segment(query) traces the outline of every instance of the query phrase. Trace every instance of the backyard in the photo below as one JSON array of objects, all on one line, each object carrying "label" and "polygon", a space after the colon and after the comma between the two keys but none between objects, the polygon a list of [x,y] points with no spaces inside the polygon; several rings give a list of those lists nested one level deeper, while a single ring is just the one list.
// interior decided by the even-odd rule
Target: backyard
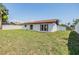
[{"label": "backyard", "polygon": [[[17,54],[21,55],[22,53],[22,55],[31,54],[33,55],[40,54],[38,55],[43,54],[41,55],[45,54],[44,55],[54,54],[58,55],[61,54],[59,55],[68,54],[79,54],[79,46],[78,48],[79,44],[78,46],[79,43],[77,43],[78,41],[78,37],[79,39],[78,35],[74,35],[77,34],[75,32],[67,31],[60,31],[52,33],[46,33],[33,31],[23,30],[0,30],[0,54],[8,54],[12,55],[13,54]],[[72,41],[73,44],[71,44]],[[76,39],[75,41],[73,40]],[[75,49],[74,47],[75,45]],[[77,49],[76,47],[77,45]]]}]

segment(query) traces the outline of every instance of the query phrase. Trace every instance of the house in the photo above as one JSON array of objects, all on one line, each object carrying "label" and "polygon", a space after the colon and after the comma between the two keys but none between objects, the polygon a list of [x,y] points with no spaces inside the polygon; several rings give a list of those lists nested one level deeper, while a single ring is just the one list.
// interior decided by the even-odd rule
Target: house
[{"label": "house", "polygon": [[48,19],[50,20],[46,20],[34,21],[25,23],[24,28],[28,30],[32,30],[44,32],[54,32],[58,30],[57,27],[59,22],[58,19]]},{"label": "house", "polygon": [[75,30],[78,34],[79,32],[79,22],[77,25],[76,23]]}]

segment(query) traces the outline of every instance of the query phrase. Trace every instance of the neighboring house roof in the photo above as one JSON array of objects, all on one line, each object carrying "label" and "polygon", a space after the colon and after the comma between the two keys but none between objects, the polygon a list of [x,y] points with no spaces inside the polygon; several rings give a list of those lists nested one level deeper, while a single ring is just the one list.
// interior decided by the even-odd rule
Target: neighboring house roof
[{"label": "neighboring house roof", "polygon": [[42,20],[29,22],[25,23],[26,24],[37,24],[48,23],[54,23],[58,24],[58,19],[51,19],[47,20]]}]

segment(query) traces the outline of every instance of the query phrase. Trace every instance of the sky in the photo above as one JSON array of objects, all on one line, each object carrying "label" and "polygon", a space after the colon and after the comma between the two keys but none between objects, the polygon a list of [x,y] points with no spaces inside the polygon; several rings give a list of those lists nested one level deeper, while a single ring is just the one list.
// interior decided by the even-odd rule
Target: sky
[{"label": "sky", "polygon": [[67,24],[68,22],[72,23],[73,21],[73,19],[79,18],[79,4],[77,3],[70,3],[72,4],[64,3],[8,3],[6,4],[7,3],[4,4],[9,11],[9,21],[16,21],[25,22],[34,20],[38,20],[53,19],[59,19],[60,20],[60,24],[61,23]]}]

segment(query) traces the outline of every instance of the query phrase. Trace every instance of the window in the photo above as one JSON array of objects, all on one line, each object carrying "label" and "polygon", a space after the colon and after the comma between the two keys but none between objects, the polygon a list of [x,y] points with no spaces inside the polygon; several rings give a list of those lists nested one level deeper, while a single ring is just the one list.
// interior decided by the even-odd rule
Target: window
[{"label": "window", "polygon": [[48,25],[46,25],[48,24],[44,25],[44,30],[47,31],[48,31]]},{"label": "window", "polygon": [[40,26],[40,31],[48,31],[48,24],[43,24],[41,25]]},{"label": "window", "polygon": [[40,25],[40,31],[43,31],[43,25]]},{"label": "window", "polygon": [[32,30],[33,29],[33,25],[30,25],[30,29]]},{"label": "window", "polygon": [[27,27],[27,25],[24,26]]}]

